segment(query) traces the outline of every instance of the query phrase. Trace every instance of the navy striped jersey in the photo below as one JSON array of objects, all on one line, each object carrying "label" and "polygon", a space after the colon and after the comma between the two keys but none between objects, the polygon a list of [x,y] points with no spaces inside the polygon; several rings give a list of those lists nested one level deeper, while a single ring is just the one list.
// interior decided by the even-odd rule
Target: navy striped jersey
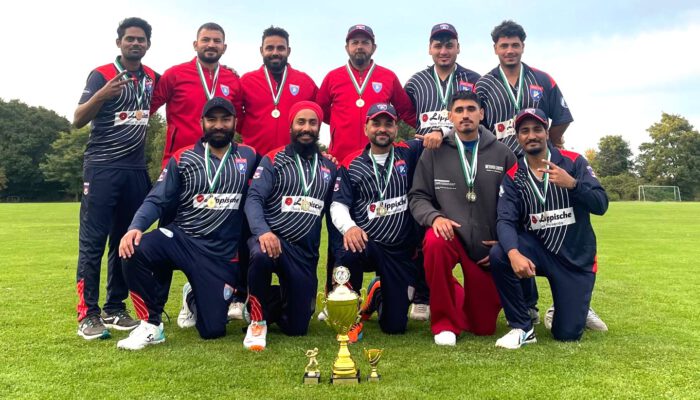
[{"label": "navy striped jersey", "polygon": [[[215,189],[211,192],[205,165],[205,150],[201,139],[197,144],[178,150],[169,161],[152,189],[135,215],[129,229],[147,230],[171,205],[177,205],[177,212],[173,224],[187,234],[205,254],[229,260],[236,256],[243,220],[243,204],[247,193],[249,182],[253,175],[258,160],[256,153],[251,147],[233,143],[230,155],[221,170],[220,177]],[[221,162],[216,156],[210,154],[210,173],[213,177]]]},{"label": "navy striped jersey", "polygon": [[[415,127],[418,134],[426,134],[433,130],[439,130],[443,126],[452,128],[451,122],[445,117],[441,115],[441,111],[447,108],[441,101],[440,96],[437,90],[434,78],[434,65],[415,73],[406,83],[405,89],[416,110],[417,122]],[[475,85],[481,76],[473,71],[456,64],[456,68],[453,80],[451,93],[453,94],[459,91],[475,91]],[[447,80],[441,81],[442,91],[446,90]],[[446,99],[449,102],[451,95]]]},{"label": "navy striped jersey", "polygon": [[499,195],[497,229],[499,241],[506,252],[518,247],[518,232],[531,231],[541,242],[546,249],[571,265],[588,270],[595,270],[596,238],[590,222],[590,213],[601,215],[606,212],[608,205],[607,195],[588,163],[581,155],[570,151],[558,150],[550,146],[551,161],[578,181],[575,189],[565,189],[550,183],[545,198],[545,205],[541,204],[530,183],[529,174],[542,194],[545,184],[533,175],[522,158],[507,173],[503,181]]},{"label": "navy striped jersey", "polygon": [[299,157],[306,182],[310,185],[308,192],[304,194],[303,183],[298,171],[293,144],[272,151],[263,157],[253,177],[245,208],[245,212],[253,235],[258,236],[271,231],[280,238],[298,246],[309,257],[318,257],[318,248],[320,243],[321,219],[330,206],[333,185],[337,173],[335,164],[318,153],[315,174],[312,170],[313,158],[309,160]]},{"label": "navy striped jersey", "polygon": [[[386,165],[376,165],[381,184],[381,188],[377,183],[372,160],[369,154],[369,145],[363,150],[349,155],[342,163],[334,189],[333,201],[341,203],[349,207],[351,217],[355,224],[365,231],[370,239],[383,244],[392,245],[409,241],[416,231],[416,224],[410,213],[407,196],[413,180],[413,174],[423,147],[421,141],[412,140],[394,144],[394,156],[392,173],[387,184],[386,177],[390,157],[387,157]],[[385,188],[384,199],[380,199],[380,191]]]},{"label": "navy striped jersey", "polygon": [[[506,88],[503,83],[498,66],[477,81],[476,90],[484,105],[485,113],[482,124],[494,133],[500,141],[504,142],[518,157],[522,157],[523,153],[515,135],[512,119],[517,113],[515,106],[510,99],[507,91],[510,90],[517,98],[517,90],[510,85]],[[538,108],[544,111],[550,120],[552,126],[564,124],[574,121],[557,83],[547,73],[540,71],[522,63],[525,86],[523,89],[521,109],[530,108]]]},{"label": "navy striped jersey", "polygon": [[[130,169],[145,169],[146,165],[144,145],[149,116],[149,111],[152,94],[159,75],[146,66],[142,65],[140,70],[135,73],[127,73],[126,77],[131,78],[131,82],[123,86],[120,95],[104,103],[91,123],[91,131],[84,156],[84,165],[96,165]],[[83,104],[92,98],[105,84],[119,73],[114,64],[106,64],[93,70],[88,77],[79,104]],[[138,100],[141,94],[140,107]]]}]

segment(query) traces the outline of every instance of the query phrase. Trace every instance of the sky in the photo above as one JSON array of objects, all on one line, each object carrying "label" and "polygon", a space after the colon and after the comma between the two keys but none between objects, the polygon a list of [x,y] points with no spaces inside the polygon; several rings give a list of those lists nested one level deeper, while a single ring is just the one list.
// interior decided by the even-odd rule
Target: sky
[{"label": "sky", "polygon": [[343,41],[350,25],[361,23],[373,27],[378,47],[373,60],[394,71],[403,84],[414,73],[433,63],[427,52],[430,28],[436,23],[450,22],[458,29],[461,49],[457,63],[484,75],[498,64],[490,36],[491,29],[505,19],[515,20],[525,28],[527,36],[523,62],[549,73],[560,87],[575,119],[565,134],[566,148],[581,152],[596,147],[599,139],[607,135],[622,135],[636,154],[639,144],[650,140],[645,129],[661,119],[662,112],[683,115],[697,130],[700,123],[700,109],[697,94],[700,90],[700,65],[696,42],[700,36],[700,4],[696,1],[607,1],[592,0],[584,2],[493,0],[489,1],[393,2],[369,1],[341,2],[319,1],[129,1],[111,2],[89,1],[41,1],[23,0],[4,7],[0,20],[3,59],[0,63],[0,99],[18,99],[32,106],[44,106],[71,120],[89,72],[95,67],[112,62],[119,53],[115,43],[117,23],[125,17],[137,16],[145,19],[153,26],[152,45],[142,62],[161,73],[169,67],[192,59],[195,53],[192,47],[198,26],[206,22],[217,22],[225,28],[228,48],[221,61],[241,74],[259,68],[262,62],[259,52],[262,31],[271,25],[283,27],[290,33],[290,65],[309,74],[319,86],[327,72],[347,62]]}]

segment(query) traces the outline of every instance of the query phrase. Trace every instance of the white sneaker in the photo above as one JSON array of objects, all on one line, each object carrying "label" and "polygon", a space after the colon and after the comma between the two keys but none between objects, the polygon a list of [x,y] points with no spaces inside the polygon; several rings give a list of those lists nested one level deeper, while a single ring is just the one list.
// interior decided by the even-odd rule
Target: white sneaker
[{"label": "white sneaker", "polygon": [[190,283],[186,282],[183,287],[182,303],[182,307],[180,311],[177,319],[177,323],[179,327],[185,329],[194,327],[196,324],[196,313],[193,313],[190,309],[187,302],[187,296],[192,290]]},{"label": "white sneaker", "polygon": [[429,305],[425,304],[415,304],[415,303],[411,305],[409,316],[410,319],[420,321],[425,321],[429,320],[430,316],[430,309]]},{"label": "white sneaker", "polygon": [[552,307],[548,308],[545,314],[544,319],[544,325],[546,329],[551,330],[554,313],[554,306],[550,306]]},{"label": "white sneaker", "polygon": [[227,317],[228,315],[228,320],[241,320],[243,319],[243,315],[244,303],[240,302],[232,302],[229,307]]},{"label": "white sneaker", "polygon": [[326,315],[325,310],[321,310],[323,311],[320,311],[317,317],[318,320],[321,321],[325,321],[327,318],[327,313]]},{"label": "white sneaker", "polygon": [[253,351],[262,351],[266,348],[266,344],[267,326],[265,321],[254,321],[248,326],[246,335],[243,344],[246,349]]},{"label": "white sneaker", "polygon": [[607,332],[608,328],[604,321],[598,316],[592,308],[589,309],[586,320],[586,328],[594,331],[598,331]]},{"label": "white sneaker", "polygon": [[522,345],[532,343],[536,343],[536,338],[534,328],[532,328],[527,332],[521,329],[517,328],[513,329],[505,335],[496,341],[496,347],[500,347],[508,349],[519,349]]},{"label": "white sneaker", "polygon": [[442,331],[434,336],[435,344],[443,346],[456,346],[456,336],[453,332],[449,331]]},{"label": "white sneaker", "polygon": [[121,340],[117,343],[117,347],[121,349],[134,350],[140,350],[147,346],[161,343],[165,341],[164,331],[162,322],[158,327],[146,321],[141,321],[138,327],[131,331],[131,332],[127,338]]}]

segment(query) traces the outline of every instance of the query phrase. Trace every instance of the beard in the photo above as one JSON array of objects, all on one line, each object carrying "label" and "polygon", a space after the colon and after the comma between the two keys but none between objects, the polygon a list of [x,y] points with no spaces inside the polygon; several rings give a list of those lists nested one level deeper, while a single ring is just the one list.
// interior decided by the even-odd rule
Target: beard
[{"label": "beard", "polygon": [[[264,63],[268,70],[274,74],[279,74],[283,72],[287,64],[287,57],[279,57],[275,58],[267,57],[263,59]],[[277,61],[277,63],[274,62]]]},{"label": "beard", "polygon": [[[303,158],[309,158],[320,151],[318,145],[319,136],[318,135],[308,131],[302,131],[298,132],[291,132],[291,141],[293,145],[294,150]],[[312,142],[308,143],[303,143],[299,142],[298,138],[307,133],[311,134],[314,138]]]},{"label": "beard", "polygon": [[207,56],[206,53],[208,49],[205,49],[201,51],[198,51],[198,58],[203,62],[212,64],[218,62],[222,55],[223,54],[216,52],[218,53],[214,56]]},{"label": "beard", "polygon": [[122,54],[122,58],[123,58],[130,61],[139,61],[143,58],[144,54],[143,52],[139,52],[138,54],[133,54],[129,52],[126,52],[126,54]]},{"label": "beard", "polygon": [[363,66],[367,63],[369,62],[371,55],[366,53],[355,53],[355,54],[351,56],[351,57],[353,64],[359,67]]},{"label": "beard", "polygon": [[387,138],[385,142],[381,142],[377,140],[377,136],[375,135],[374,137],[370,139],[371,143],[379,147],[384,148],[388,147],[392,144],[394,140],[390,136],[388,137]]},{"label": "beard", "polygon": [[[537,155],[541,153],[542,153],[546,146],[546,145],[543,144],[538,142],[539,146],[537,147],[529,147],[524,150],[527,154],[532,155]],[[534,142],[530,142],[525,144],[526,146],[531,143],[533,143]]]},{"label": "beard", "polygon": [[233,141],[234,135],[234,131],[220,130],[210,130],[205,132],[203,137],[203,141],[207,143],[211,146],[215,148],[223,148],[229,145]]}]

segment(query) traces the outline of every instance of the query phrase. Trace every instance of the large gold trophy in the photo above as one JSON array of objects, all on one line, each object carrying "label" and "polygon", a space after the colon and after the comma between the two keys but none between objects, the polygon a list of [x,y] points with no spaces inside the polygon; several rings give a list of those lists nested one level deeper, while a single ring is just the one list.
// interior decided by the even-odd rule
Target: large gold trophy
[{"label": "large gold trophy", "polygon": [[348,268],[340,266],[333,269],[333,279],[336,285],[332,291],[323,299],[323,293],[319,293],[327,317],[325,321],[336,333],[340,348],[332,367],[331,383],[336,384],[358,384],[360,380],[360,372],[352,358],[348,348],[349,339],[348,334],[353,325],[359,321],[359,309],[362,299],[345,285],[351,276]]}]

